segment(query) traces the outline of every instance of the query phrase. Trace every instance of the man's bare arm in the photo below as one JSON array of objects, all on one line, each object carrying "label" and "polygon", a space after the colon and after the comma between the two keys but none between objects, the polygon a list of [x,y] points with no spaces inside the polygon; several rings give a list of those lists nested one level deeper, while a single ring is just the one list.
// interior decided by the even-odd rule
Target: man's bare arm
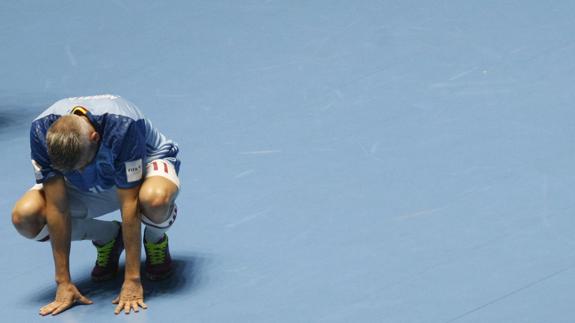
[{"label": "man's bare arm", "polygon": [[40,313],[42,315],[50,314],[55,315],[69,308],[77,301],[86,304],[92,304],[91,300],[83,296],[72,283],[69,270],[69,259],[71,239],[71,225],[66,187],[63,177],[55,177],[44,183],[44,188],[46,203],[46,219],[49,230],[55,268],[55,279],[58,286],[55,300],[49,304],[41,308]]},{"label": "man's bare arm", "polygon": [[123,310],[127,315],[133,308],[134,312],[138,312],[139,307],[148,308],[144,302],[143,293],[140,277],[141,232],[141,222],[139,214],[138,199],[140,186],[127,189],[118,189],[118,195],[121,202],[122,224],[122,230],[126,254],[125,271],[125,278],[120,295],[114,301],[117,306],[114,312],[117,314]]},{"label": "man's bare arm", "polygon": [[63,177],[56,177],[43,184],[46,200],[46,219],[50,235],[55,267],[55,279],[58,284],[63,283],[67,283],[71,281],[69,270],[69,258],[71,239],[71,228],[67,194],[65,184]]}]

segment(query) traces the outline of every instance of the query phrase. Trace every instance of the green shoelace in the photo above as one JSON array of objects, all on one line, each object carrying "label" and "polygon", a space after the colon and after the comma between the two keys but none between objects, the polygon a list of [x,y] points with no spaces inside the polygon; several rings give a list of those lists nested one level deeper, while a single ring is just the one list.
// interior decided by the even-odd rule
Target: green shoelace
[{"label": "green shoelace", "polygon": [[152,265],[155,265],[164,263],[166,255],[165,251],[168,244],[168,239],[166,235],[165,238],[162,242],[158,243],[153,243],[145,242],[145,245],[147,252],[148,259]]},{"label": "green shoelace", "polygon": [[114,243],[115,243],[115,239],[113,239],[113,240],[107,243],[102,246],[96,246],[97,250],[97,264],[102,267],[105,267],[108,263],[110,259],[110,255],[113,249]]}]

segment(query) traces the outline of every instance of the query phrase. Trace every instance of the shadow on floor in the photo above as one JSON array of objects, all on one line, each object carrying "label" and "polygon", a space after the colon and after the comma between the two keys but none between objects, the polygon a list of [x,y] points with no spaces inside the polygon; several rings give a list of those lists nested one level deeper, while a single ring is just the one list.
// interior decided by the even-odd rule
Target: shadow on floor
[{"label": "shadow on floor", "polygon": [[36,116],[56,101],[56,95],[32,94],[26,94],[6,93],[0,91],[0,139],[7,137],[11,138],[15,135],[27,136],[30,124]]},{"label": "shadow on floor", "polygon": [[[207,263],[207,258],[203,256],[185,256],[173,255],[173,259],[174,271],[170,277],[164,280],[155,282],[142,278],[142,282],[145,292],[145,302],[158,296],[167,294],[174,295],[191,293],[201,287],[204,281],[205,264]],[[119,294],[123,281],[123,276],[124,267],[122,266],[117,277],[113,280],[105,282],[96,283],[91,281],[88,269],[86,275],[74,280],[74,282],[82,294],[96,302],[110,302]],[[44,305],[49,303],[54,299],[55,293],[55,286],[49,288],[45,288],[33,297],[33,301],[37,302]],[[144,277],[143,271],[141,276]]]}]

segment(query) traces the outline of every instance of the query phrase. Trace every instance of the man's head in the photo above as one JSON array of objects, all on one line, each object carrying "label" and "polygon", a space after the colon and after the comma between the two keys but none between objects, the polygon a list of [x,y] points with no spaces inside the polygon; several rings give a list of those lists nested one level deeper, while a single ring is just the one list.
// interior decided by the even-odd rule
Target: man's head
[{"label": "man's head", "polygon": [[58,170],[64,172],[68,172],[74,170],[81,170],[91,162],[97,153],[100,137],[94,128],[86,117],[75,115],[67,115],[60,117],[49,129],[46,137],[48,153],[53,167]]}]

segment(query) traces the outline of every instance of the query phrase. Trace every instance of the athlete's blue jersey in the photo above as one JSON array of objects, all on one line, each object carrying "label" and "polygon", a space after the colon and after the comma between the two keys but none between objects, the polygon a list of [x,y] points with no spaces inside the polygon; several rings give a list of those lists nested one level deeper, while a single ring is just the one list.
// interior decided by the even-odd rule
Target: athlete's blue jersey
[{"label": "athlete's blue jersey", "polygon": [[[99,96],[69,98],[61,100],[52,105],[33,121],[30,133],[31,155],[37,183],[42,183],[52,177],[63,175],[67,181],[79,189],[85,191],[97,192],[109,189],[115,186],[119,188],[130,188],[141,184],[145,174],[145,167],[147,162],[157,159],[169,159],[179,171],[178,148],[176,143],[168,139],[154,128],[150,121],[146,119],[135,105],[119,96],[105,95]],[[53,168],[47,153],[46,134],[51,125],[61,116],[69,114],[86,115],[100,136],[101,140],[97,154],[93,161],[81,172],[73,171],[63,174]]]}]

